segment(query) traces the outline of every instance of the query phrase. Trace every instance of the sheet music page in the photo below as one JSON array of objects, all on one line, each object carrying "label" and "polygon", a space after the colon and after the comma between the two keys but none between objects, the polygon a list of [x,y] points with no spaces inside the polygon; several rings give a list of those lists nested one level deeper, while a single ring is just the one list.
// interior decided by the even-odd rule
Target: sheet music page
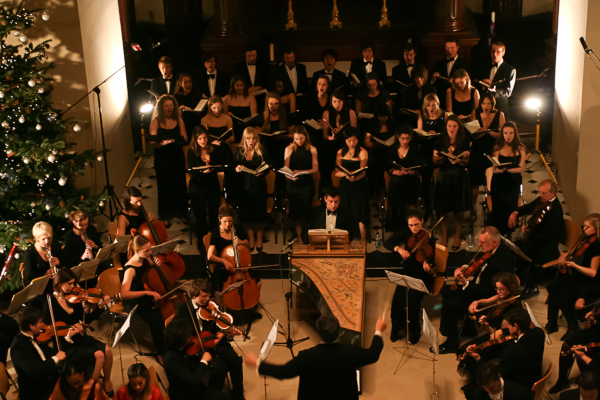
[{"label": "sheet music page", "polygon": [[277,335],[277,328],[280,320],[276,320],[271,329],[267,338],[263,344],[260,352],[259,359],[262,363],[268,356],[273,346],[276,341]]},{"label": "sheet music page", "polygon": [[112,347],[115,347],[119,341],[123,336],[126,332],[128,328],[129,330],[131,318],[137,308],[137,304],[132,311],[129,314],[126,320],[123,324],[119,331],[115,334],[115,338]]},{"label": "sheet music page", "polygon": [[425,310],[423,308],[423,332],[427,338],[431,345],[434,350],[434,355],[439,355],[439,346],[437,338],[437,332],[434,327],[429,318]]}]

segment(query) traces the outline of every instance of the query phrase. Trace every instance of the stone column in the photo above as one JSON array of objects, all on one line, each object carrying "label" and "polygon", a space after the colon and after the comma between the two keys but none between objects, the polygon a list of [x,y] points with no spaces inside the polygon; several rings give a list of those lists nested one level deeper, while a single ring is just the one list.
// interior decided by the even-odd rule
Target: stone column
[{"label": "stone column", "polygon": [[456,32],[464,30],[467,28],[466,10],[465,5],[465,0],[435,0],[435,13],[433,30],[443,32]]},{"label": "stone column", "polygon": [[214,0],[214,5],[215,13],[213,19],[212,33],[218,36],[238,36],[244,34],[243,19],[244,21],[244,0]]}]

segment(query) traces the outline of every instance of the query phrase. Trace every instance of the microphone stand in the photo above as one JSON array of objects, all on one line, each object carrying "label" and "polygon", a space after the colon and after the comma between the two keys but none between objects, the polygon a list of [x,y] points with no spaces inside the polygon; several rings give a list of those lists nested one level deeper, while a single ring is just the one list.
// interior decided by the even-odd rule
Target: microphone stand
[{"label": "microphone stand", "polygon": [[[287,311],[287,334],[283,333],[286,338],[285,342],[278,342],[274,343],[275,346],[286,347],[290,350],[292,357],[295,358],[293,350],[294,346],[305,341],[309,340],[309,336],[301,339],[295,340],[292,339],[291,323],[290,310],[292,306],[292,295],[293,285],[291,265],[291,255],[292,249],[290,248],[288,252],[288,279],[290,282],[290,291],[285,294]],[[281,255],[283,254],[279,254],[279,261],[280,271],[282,270]]]}]

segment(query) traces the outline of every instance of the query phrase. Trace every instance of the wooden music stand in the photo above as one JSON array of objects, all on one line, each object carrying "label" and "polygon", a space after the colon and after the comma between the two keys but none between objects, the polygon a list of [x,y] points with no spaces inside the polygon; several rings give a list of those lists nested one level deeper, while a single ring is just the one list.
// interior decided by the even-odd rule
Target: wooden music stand
[{"label": "wooden music stand", "polygon": [[309,240],[309,251],[313,251],[326,248],[327,252],[330,252],[333,246],[337,247],[337,250],[342,250],[347,253],[349,249],[349,236],[348,231],[337,229],[315,229],[313,230],[309,230],[308,234]]}]

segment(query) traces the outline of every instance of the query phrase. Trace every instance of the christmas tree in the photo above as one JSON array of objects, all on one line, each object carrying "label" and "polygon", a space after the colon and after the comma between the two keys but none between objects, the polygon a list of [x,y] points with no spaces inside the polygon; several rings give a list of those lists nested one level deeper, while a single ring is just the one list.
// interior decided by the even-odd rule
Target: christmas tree
[{"label": "christmas tree", "polygon": [[[49,15],[45,10],[25,10],[22,2],[15,8],[0,4],[0,219],[0,256],[6,256],[15,242],[18,247],[8,273],[9,279],[4,279],[0,291],[16,289],[22,285],[19,270],[20,254],[33,244],[31,229],[35,222],[46,221],[52,225],[55,243],[61,240],[68,227],[67,213],[78,208],[95,216],[106,201],[105,195],[90,196],[87,190],[74,187],[74,177],[92,167],[94,160],[102,161],[103,153],[86,150],[80,154],[72,150],[75,144],[67,141],[68,126],[77,132],[82,128],[74,121],[61,119],[61,111],[53,109],[48,99],[53,83],[48,71],[54,67],[47,59],[46,51],[49,47],[48,41],[37,44],[29,42],[26,33],[40,19],[47,22]],[[18,39],[18,45],[8,44],[11,33]],[[0,257],[3,267],[5,257]]]}]

